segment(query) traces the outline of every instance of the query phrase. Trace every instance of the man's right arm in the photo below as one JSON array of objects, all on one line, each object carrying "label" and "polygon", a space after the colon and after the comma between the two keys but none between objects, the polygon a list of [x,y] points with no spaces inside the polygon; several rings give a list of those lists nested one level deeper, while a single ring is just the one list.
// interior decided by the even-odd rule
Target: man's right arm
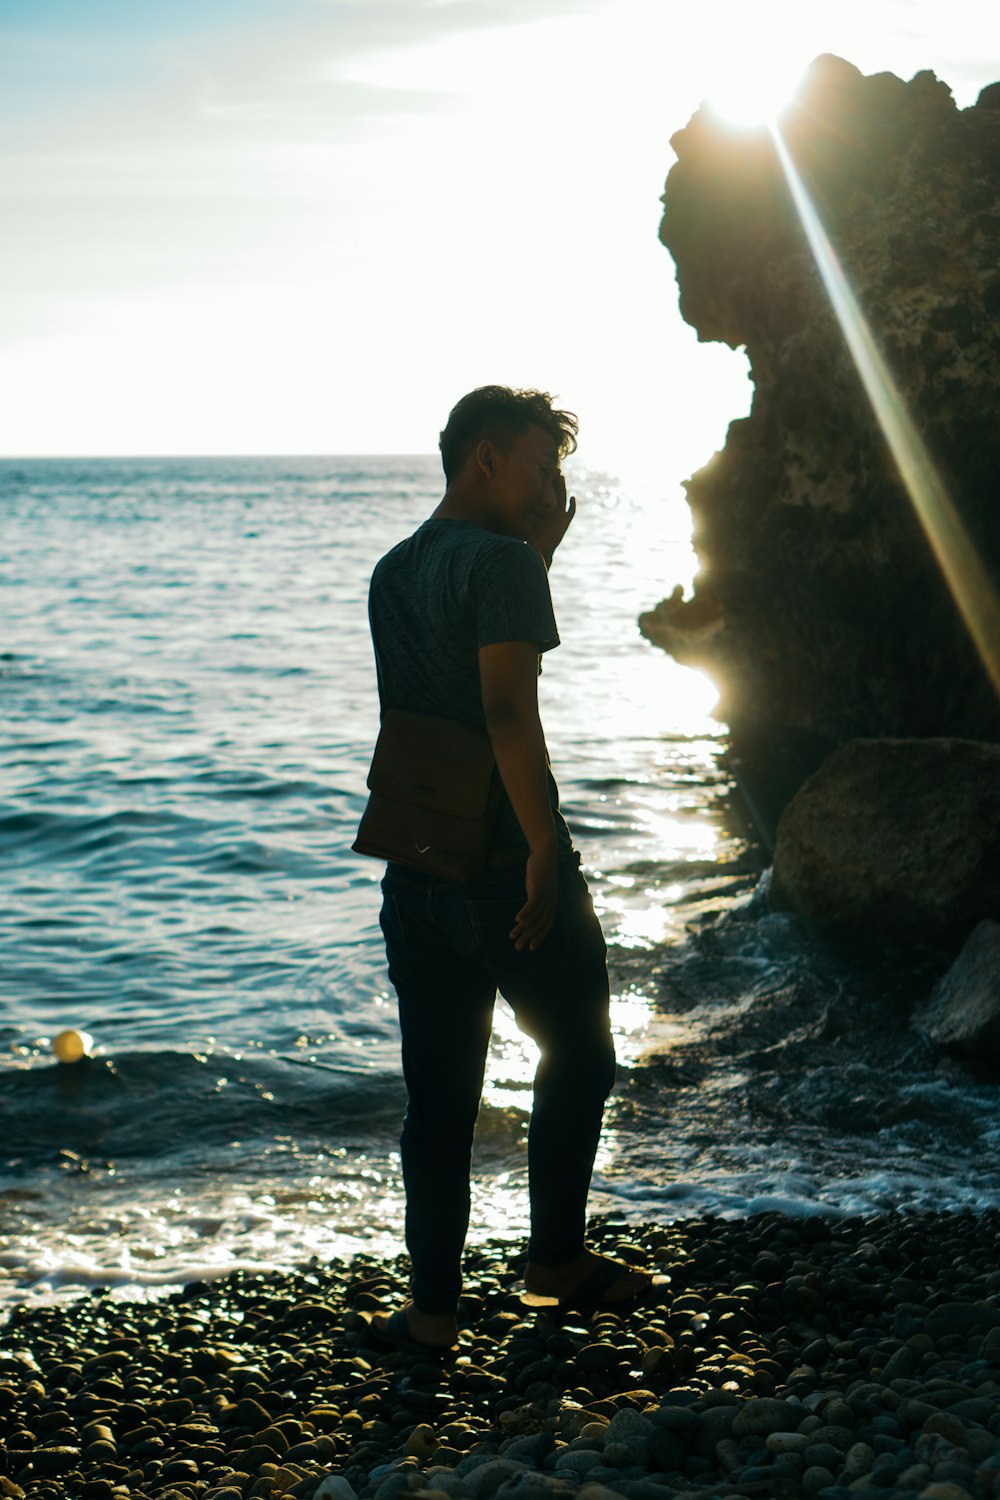
[{"label": "man's right arm", "polygon": [[549,796],[545,744],[537,704],[538,648],[534,642],[517,641],[487,645],[479,649],[480,682],[485,719],[501,779],[529,848],[526,875],[526,903],[518,913],[511,936],[516,948],[536,948],[552,928],[556,906],[556,832]]}]

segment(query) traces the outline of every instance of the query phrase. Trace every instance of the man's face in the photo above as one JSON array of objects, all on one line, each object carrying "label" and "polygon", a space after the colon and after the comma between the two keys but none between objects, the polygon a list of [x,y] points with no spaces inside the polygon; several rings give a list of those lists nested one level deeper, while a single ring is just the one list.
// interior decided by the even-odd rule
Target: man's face
[{"label": "man's face", "polygon": [[508,448],[493,450],[494,468],[490,492],[492,530],[530,542],[543,517],[557,508],[560,502],[554,485],[560,470],[557,443],[543,428],[533,425]]}]

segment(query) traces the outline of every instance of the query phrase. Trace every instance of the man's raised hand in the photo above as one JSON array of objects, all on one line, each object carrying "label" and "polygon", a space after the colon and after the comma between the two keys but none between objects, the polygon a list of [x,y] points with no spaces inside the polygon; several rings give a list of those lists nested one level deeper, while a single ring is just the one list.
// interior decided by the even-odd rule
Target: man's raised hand
[{"label": "man's raised hand", "polygon": [[576,514],[576,499],[572,495],[567,499],[565,476],[560,471],[555,474],[552,485],[556,500],[555,508],[545,511],[531,540],[542,555],[548,568],[551,563],[554,552],[563,539]]}]

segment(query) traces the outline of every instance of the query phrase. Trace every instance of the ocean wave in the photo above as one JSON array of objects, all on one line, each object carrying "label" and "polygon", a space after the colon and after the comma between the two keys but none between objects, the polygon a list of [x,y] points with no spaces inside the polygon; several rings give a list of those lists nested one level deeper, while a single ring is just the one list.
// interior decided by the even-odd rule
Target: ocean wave
[{"label": "ocean wave", "polygon": [[204,824],[163,809],[149,810],[129,808],[108,812],[69,812],[41,808],[30,810],[17,810],[0,816],[0,835],[9,864],[41,862],[48,864],[69,860],[85,863],[112,850],[143,840],[176,841],[178,837],[190,838],[194,830],[203,828]]},{"label": "ocean wave", "polygon": [[[192,800],[183,784],[153,783],[158,806],[148,809],[133,807],[87,812],[21,807],[0,816],[0,839],[8,867],[75,864],[102,878],[141,870],[146,881],[156,872],[172,884],[184,868],[201,875],[256,874],[314,877],[330,864],[330,815],[315,805],[319,798],[360,805],[360,800],[343,793],[339,799],[330,787],[312,789],[310,799],[297,806],[291,800],[301,795],[301,787],[230,787],[227,792],[212,792],[222,806],[256,802],[285,811],[268,819],[265,838],[249,831],[252,813],[240,820],[209,816],[207,796],[200,816],[171,809],[169,801]],[[113,789],[102,783],[94,788],[94,798],[104,802]]]},{"label": "ocean wave", "polygon": [[69,1065],[57,1063],[5,1068],[2,1073],[4,1146],[10,1165],[20,1171],[53,1160],[66,1151],[84,1160],[168,1157],[193,1150],[208,1151],[238,1139],[255,1140],[282,1134],[312,1141],[390,1139],[397,1130],[406,1097],[399,1076],[305,1058],[281,1058],[269,1053],[245,1054],[126,1051],[112,1058],[97,1056]]},{"label": "ocean wave", "polygon": [[[377,695],[362,593],[375,561],[438,502],[438,471],[433,459],[1,461],[11,651],[0,657],[7,737],[0,754],[8,801],[0,809],[6,888],[0,928],[8,1006],[0,1036],[12,1059],[0,1072],[0,1122],[21,1190],[45,1185],[44,1203],[24,1201],[23,1274],[128,1283],[130,1255],[139,1280],[207,1273],[214,1256],[256,1263],[313,1253],[319,1233],[377,1234],[400,1221],[401,1187],[395,1144],[404,1103],[396,1026],[377,921],[379,867],[350,854],[377,720]],[[915,986],[894,957],[847,953],[755,902],[719,923],[754,878],[756,863],[731,799],[719,725],[685,699],[685,671],[639,638],[634,620],[672,577],[680,556],[649,517],[634,535],[588,526],[585,486],[579,528],[551,580],[567,644],[545,668],[544,716],[559,782],[609,939],[625,1060],[591,1203],[639,1211],[645,1187],[675,1217],[714,1201],[726,1214],[763,1200],[902,1203],[933,1189],[951,1201],[985,1182],[998,1142],[987,1095],[910,1044],[901,989]],[[480,1116],[476,1224],[526,1224],[523,1192],[512,1209],[506,1187],[523,1187],[530,1057],[516,1077],[504,1061]],[[70,1024],[94,1032],[103,1051],[79,1069],[50,1064],[50,1036]],[[68,1246],[69,1234],[85,1236],[90,1270]]]},{"label": "ocean wave", "polygon": [[255,769],[250,771],[215,770],[203,772],[189,778],[185,784],[187,790],[224,801],[232,800],[275,801],[290,797],[302,797],[310,800],[324,798],[330,794],[330,784],[313,779],[293,778],[287,779],[264,775]]}]

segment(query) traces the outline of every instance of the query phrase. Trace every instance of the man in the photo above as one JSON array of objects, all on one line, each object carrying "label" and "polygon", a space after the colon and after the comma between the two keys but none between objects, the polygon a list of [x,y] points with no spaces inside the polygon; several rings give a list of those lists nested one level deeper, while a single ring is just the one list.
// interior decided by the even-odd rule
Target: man
[{"label": "man", "polygon": [[559,644],[546,571],[576,512],[560,470],[561,459],[575,448],[576,419],[541,392],[487,385],[459,400],[439,438],[447,490],[430,519],[378,563],[370,587],[370,617],[382,707],[464,721],[488,730],[503,790],[484,875],[462,886],[400,864],[387,865],[381,920],[392,983],[397,991],[408,1102],[401,1140],[408,1248],[412,1263],[412,1300],[393,1314],[372,1319],[375,1336],[398,1347],[442,1352],[456,1342],[461,1256],[468,1226],[470,1159],[497,988],[511,1004],[518,1026],[540,1046],[528,1143],[531,1227],[524,1284],[535,1297],[613,1305],[635,1298],[650,1278],[584,1248],[586,1202],[603,1111],[614,1077],[605,946],[551,774],[536,700],[540,655]]}]

